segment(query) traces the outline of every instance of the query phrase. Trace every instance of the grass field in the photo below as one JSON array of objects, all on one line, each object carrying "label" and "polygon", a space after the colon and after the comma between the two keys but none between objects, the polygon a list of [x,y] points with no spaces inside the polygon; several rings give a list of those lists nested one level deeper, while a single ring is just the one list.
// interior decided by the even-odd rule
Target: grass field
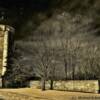
[{"label": "grass field", "polygon": [[100,94],[86,93],[73,92],[57,91],[53,90],[53,91],[48,90],[46,91],[42,91],[38,89],[30,88],[25,88],[23,89],[0,89],[0,100],[100,100]]}]

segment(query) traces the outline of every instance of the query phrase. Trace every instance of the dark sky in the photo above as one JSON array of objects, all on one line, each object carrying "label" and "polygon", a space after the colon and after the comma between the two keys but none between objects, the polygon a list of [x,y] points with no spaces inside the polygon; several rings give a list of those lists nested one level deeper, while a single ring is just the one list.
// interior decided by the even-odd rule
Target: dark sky
[{"label": "dark sky", "polygon": [[51,5],[51,1],[54,1],[52,0],[0,0],[0,24],[5,24],[13,26],[17,31],[20,31],[23,26],[24,25],[28,22],[27,21],[31,19],[31,16],[34,16],[35,13],[35,15],[39,12],[47,11],[50,7]]},{"label": "dark sky", "polygon": [[50,4],[50,0],[0,0],[0,7],[7,8],[8,9],[12,8],[10,9],[15,8],[23,7],[28,9],[29,8],[39,9],[43,9],[48,8]]},{"label": "dark sky", "polygon": [[[3,15],[6,17],[3,19],[7,20],[7,18],[8,18],[8,21],[6,21],[6,22],[10,23],[8,22],[9,20],[10,19],[12,19],[13,18],[15,22],[15,18],[19,20],[24,20],[23,19],[24,18],[28,18],[26,17],[31,16],[31,13],[41,11],[45,11],[49,9],[51,4],[51,1],[53,0],[0,0],[0,19]],[[3,14],[2,15],[2,11],[4,13],[5,11],[5,14]],[[5,23],[4,20],[3,23]],[[21,18],[19,17],[22,17],[22,19]],[[1,23],[1,19],[0,21]]]}]

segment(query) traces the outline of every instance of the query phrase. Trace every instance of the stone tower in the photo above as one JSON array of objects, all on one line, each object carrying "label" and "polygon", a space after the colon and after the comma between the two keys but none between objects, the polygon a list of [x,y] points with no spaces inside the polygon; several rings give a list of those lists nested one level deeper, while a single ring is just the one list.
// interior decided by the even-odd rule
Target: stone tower
[{"label": "stone tower", "polygon": [[0,86],[1,88],[3,84],[2,83],[2,78],[4,75],[7,69],[8,65],[9,53],[12,53],[10,51],[12,48],[12,42],[10,41],[13,41],[13,37],[14,29],[11,27],[7,25],[0,25]]}]

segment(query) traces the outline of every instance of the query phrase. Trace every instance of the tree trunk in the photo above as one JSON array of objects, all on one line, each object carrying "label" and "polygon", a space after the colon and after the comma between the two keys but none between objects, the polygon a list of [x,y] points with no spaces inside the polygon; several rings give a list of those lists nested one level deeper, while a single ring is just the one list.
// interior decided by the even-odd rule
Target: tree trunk
[{"label": "tree trunk", "polygon": [[73,81],[75,78],[74,73],[74,69],[73,72]]},{"label": "tree trunk", "polygon": [[42,78],[42,82],[41,87],[42,91],[45,91],[45,78]]},{"label": "tree trunk", "polygon": [[5,82],[5,78],[3,76],[2,78],[2,88],[7,88]]},{"label": "tree trunk", "polygon": [[67,63],[65,61],[65,69],[66,81],[68,79],[67,74]]},{"label": "tree trunk", "polygon": [[53,79],[51,79],[50,82],[50,90],[53,90]]},{"label": "tree trunk", "polygon": [[73,80],[75,80],[75,66],[73,66],[73,70],[72,75]]}]

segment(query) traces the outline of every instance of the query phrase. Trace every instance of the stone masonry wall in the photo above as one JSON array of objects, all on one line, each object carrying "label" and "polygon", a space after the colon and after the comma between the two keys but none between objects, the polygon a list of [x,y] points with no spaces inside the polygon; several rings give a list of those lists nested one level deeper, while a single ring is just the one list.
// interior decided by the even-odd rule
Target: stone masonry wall
[{"label": "stone masonry wall", "polygon": [[4,32],[0,31],[0,77],[2,73],[2,67],[3,55],[3,49],[4,37]]},{"label": "stone masonry wall", "polygon": [[[54,86],[54,90],[70,91],[77,92],[81,92],[94,93],[98,93],[99,91],[99,84],[98,80],[88,80],[84,81],[86,80],[82,81],[78,80],[80,81],[54,81],[53,88]],[[37,88],[41,88],[41,84],[40,81],[31,81],[30,83],[30,87]],[[49,80],[47,83],[46,81],[46,89],[49,89],[50,85],[50,84]]]},{"label": "stone masonry wall", "polygon": [[9,55],[8,49],[9,47],[8,46],[12,47],[10,45],[12,44],[9,44],[10,39],[8,38],[11,37],[14,32],[14,29],[11,27],[7,25],[0,25],[0,87],[3,87],[3,82],[4,84],[2,77],[4,76],[7,69],[8,63],[7,64],[8,60],[8,53]]}]

